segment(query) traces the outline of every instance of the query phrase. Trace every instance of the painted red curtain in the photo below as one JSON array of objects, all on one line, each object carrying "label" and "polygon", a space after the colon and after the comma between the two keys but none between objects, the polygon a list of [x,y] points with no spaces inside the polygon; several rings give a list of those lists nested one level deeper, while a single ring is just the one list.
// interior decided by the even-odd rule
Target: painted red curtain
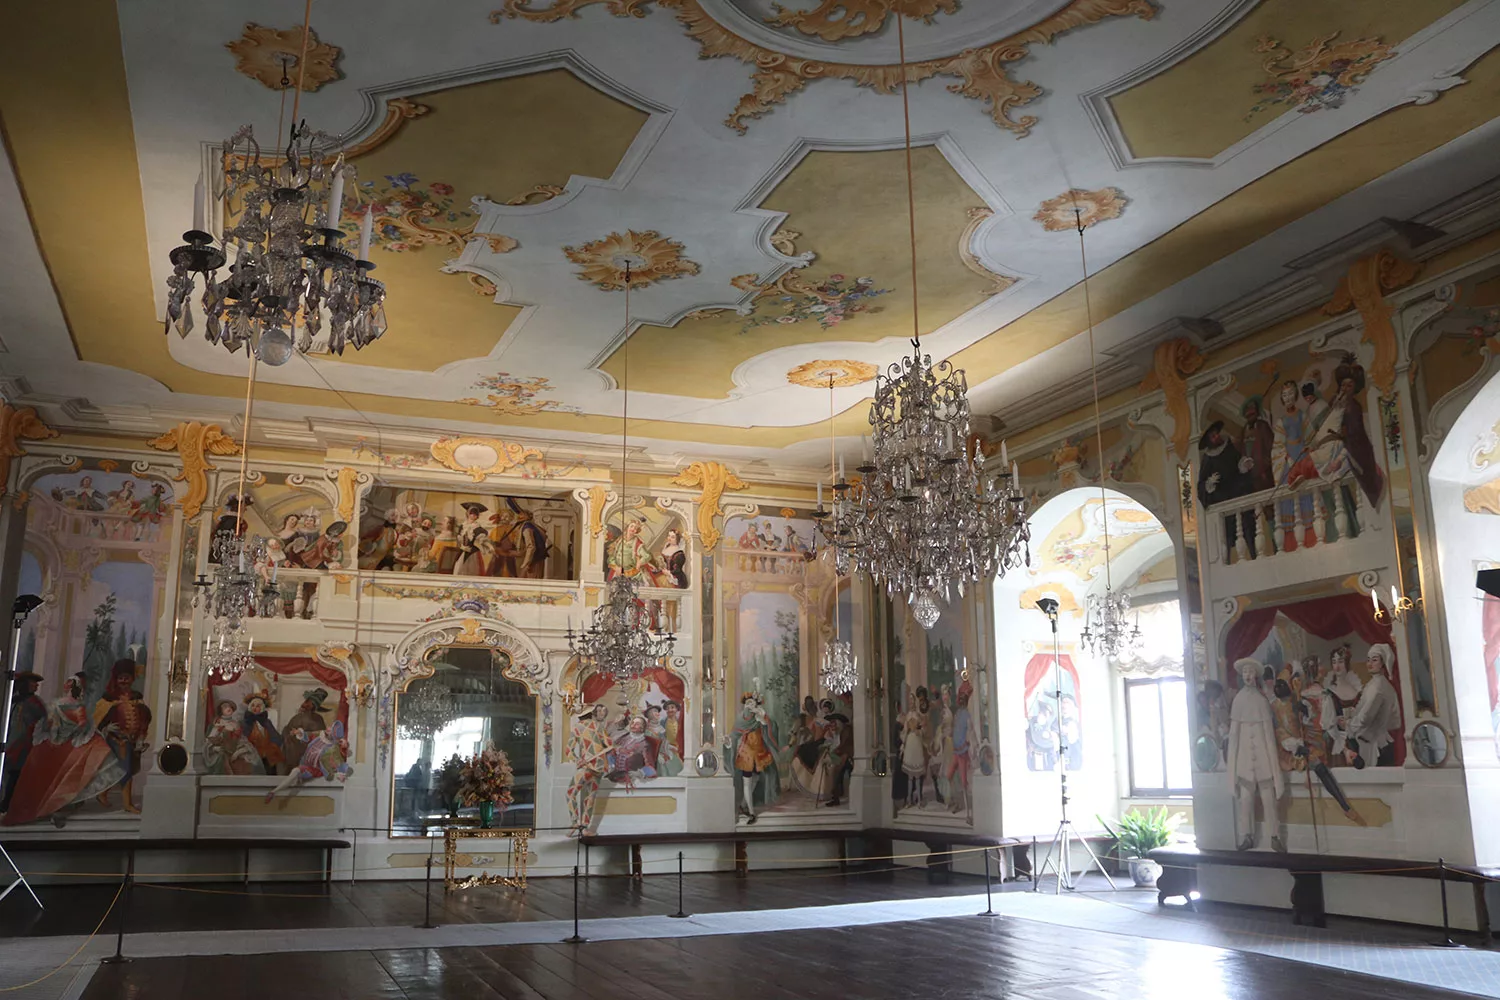
[{"label": "painted red curtain", "polygon": [[1482,618],[1482,629],[1484,641],[1484,663],[1487,679],[1491,712],[1500,707],[1500,600],[1493,596],[1486,595],[1483,601]]},{"label": "painted red curtain", "polygon": [[[348,680],[344,673],[308,657],[274,656],[257,655],[255,659],[258,666],[280,677],[302,674],[310,675],[316,682],[338,694],[337,720],[343,723],[346,734],[349,730],[349,707],[346,691]],[[213,684],[205,687],[206,709],[205,719],[213,720],[215,713],[212,691]],[[240,676],[235,674],[224,678],[217,683],[230,684]]]},{"label": "painted red curtain", "polygon": [[[1051,654],[1035,653],[1026,665],[1024,679],[1024,695],[1021,708],[1024,716],[1035,690],[1051,679],[1054,659]],[[1081,685],[1078,673],[1069,654],[1062,654],[1058,660],[1059,667],[1071,676],[1073,681],[1073,696],[1081,714]]]},{"label": "painted red curtain", "polygon": [[[1225,663],[1230,689],[1238,688],[1239,678],[1233,666],[1239,659],[1250,656],[1271,632],[1278,614],[1283,615],[1310,634],[1326,640],[1334,640],[1353,634],[1366,644],[1385,643],[1396,654],[1389,623],[1374,620],[1370,599],[1353,594],[1341,594],[1283,605],[1248,610],[1229,628],[1225,641]],[[1404,714],[1398,664],[1391,663],[1389,673]],[[1395,758],[1398,765],[1405,760],[1405,733],[1395,735]]]},{"label": "painted red curtain", "polygon": [[[666,668],[654,667],[643,671],[642,677],[656,684],[668,698],[685,707],[684,695],[685,691],[684,680],[679,676]],[[585,704],[597,703],[617,683],[612,676],[596,673],[589,676],[584,680],[582,693]]]}]

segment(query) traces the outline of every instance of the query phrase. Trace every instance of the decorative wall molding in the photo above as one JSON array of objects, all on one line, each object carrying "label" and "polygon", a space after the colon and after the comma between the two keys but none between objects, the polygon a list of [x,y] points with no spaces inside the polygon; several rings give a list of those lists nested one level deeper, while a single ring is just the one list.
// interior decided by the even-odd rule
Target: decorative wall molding
[{"label": "decorative wall molding", "polygon": [[1187,458],[1192,426],[1191,413],[1187,397],[1188,391],[1186,377],[1197,372],[1203,367],[1204,357],[1192,341],[1184,337],[1158,344],[1153,355],[1153,371],[1140,384],[1139,389],[1145,393],[1158,388],[1163,392],[1165,409],[1172,421],[1172,430],[1169,439],[1178,458]]},{"label": "decorative wall molding", "polygon": [[222,431],[218,424],[205,424],[198,421],[184,421],[169,431],[146,442],[150,447],[163,451],[176,451],[182,466],[180,473],[173,477],[174,481],[186,484],[177,499],[185,516],[190,519],[196,517],[208,495],[207,473],[215,470],[209,459],[209,455],[229,456],[240,454],[240,445]]},{"label": "decorative wall molding", "polygon": [[33,440],[42,440],[58,437],[59,431],[48,426],[38,414],[34,407],[27,406],[16,408],[8,401],[0,401],[0,497],[8,490],[12,460],[28,454],[19,442],[24,439]]},{"label": "decorative wall molding", "polygon": [[465,436],[439,438],[430,445],[430,455],[447,469],[469,475],[475,483],[483,482],[491,475],[499,474],[526,463],[530,458],[543,459],[543,453],[536,447],[493,438]]},{"label": "decorative wall molding", "polygon": [[337,469],[327,469],[324,474],[335,484],[337,491],[335,510],[339,517],[347,523],[352,523],[361,488],[370,485],[374,479],[368,472],[360,471],[348,466],[344,466]]},{"label": "decorative wall molding", "polygon": [[1395,308],[1385,300],[1386,293],[1406,286],[1416,279],[1423,266],[1386,248],[1354,262],[1338,286],[1332,299],[1323,309],[1324,314],[1332,316],[1357,308],[1363,322],[1363,340],[1375,346],[1375,358],[1370,372],[1372,382],[1384,393],[1389,393],[1393,387],[1397,354],[1396,333],[1391,320]]},{"label": "decorative wall molding", "polygon": [[716,549],[723,536],[717,520],[727,516],[719,503],[725,490],[747,490],[747,485],[721,463],[710,461],[694,461],[672,480],[673,484],[686,487],[701,487],[701,492],[696,499],[698,531],[704,552],[711,552]]}]

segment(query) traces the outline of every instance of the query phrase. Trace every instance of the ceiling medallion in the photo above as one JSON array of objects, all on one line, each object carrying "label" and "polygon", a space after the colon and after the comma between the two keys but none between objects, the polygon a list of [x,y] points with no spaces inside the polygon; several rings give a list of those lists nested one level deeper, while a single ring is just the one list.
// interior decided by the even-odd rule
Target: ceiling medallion
[{"label": "ceiling medallion", "polygon": [[878,370],[876,366],[862,361],[844,359],[840,360],[814,360],[798,366],[787,373],[787,380],[792,384],[812,388],[845,387],[860,384],[875,378]]},{"label": "ceiling medallion", "polygon": [[[754,43],[721,26],[703,7],[700,0],[555,0],[550,7],[533,8],[533,0],[505,0],[502,8],[489,14],[492,24],[512,16],[546,24],[577,16],[579,8],[602,3],[615,17],[643,17],[648,3],[675,10],[677,19],[701,48],[701,58],[730,57],[752,66],[752,90],[741,98],[723,124],[744,135],[750,120],[761,117],[815,79],[842,79],[887,95],[895,93],[904,76],[909,83],[940,76],[957,78],[948,88],[953,93],[984,102],[994,123],[1022,138],[1039,120],[1033,115],[1011,118],[1012,110],[1030,103],[1043,93],[1037,84],[1010,79],[1006,67],[1027,57],[1032,44],[1049,44],[1060,34],[1113,17],[1132,15],[1151,20],[1158,10],[1150,0],[1075,0],[1026,30],[984,46],[933,59],[902,65],[860,65],[790,56]],[[912,16],[911,10],[933,5],[919,0],[884,0],[885,11]],[[827,0],[817,13],[850,9],[850,0]],[[871,8],[871,0],[863,0],[858,7]]]},{"label": "ceiling medallion", "polygon": [[342,54],[340,47],[319,41],[315,32],[308,32],[304,69],[302,62],[304,38],[301,28],[278,30],[250,22],[245,24],[241,37],[224,45],[236,58],[236,71],[274,90],[286,90],[293,86],[292,71],[298,71],[297,83],[304,92],[315,92],[325,83],[342,77],[335,64]]},{"label": "ceiling medallion", "polygon": [[628,230],[623,234],[617,232],[577,247],[564,247],[563,251],[570,261],[583,266],[577,276],[607,291],[618,291],[624,287],[628,273],[630,287],[644,287],[661,280],[699,274],[699,265],[683,256],[684,245],[653,230],[640,231]]},{"label": "ceiling medallion", "polygon": [[1050,232],[1072,231],[1080,225],[1086,228],[1101,222],[1119,218],[1130,201],[1118,187],[1106,187],[1092,191],[1075,188],[1042,202],[1033,219]]},{"label": "ceiling medallion", "polygon": [[821,0],[820,6],[810,11],[792,11],[775,4],[776,13],[765,22],[778,27],[794,27],[804,34],[813,35],[829,42],[875,33],[883,27],[889,13],[930,22],[937,13],[953,14],[958,10],[958,0]]},{"label": "ceiling medallion", "polygon": [[547,377],[514,375],[504,371],[481,377],[472,387],[490,390],[484,400],[468,397],[455,400],[459,404],[490,408],[496,414],[512,416],[527,416],[545,412],[581,413],[580,409],[555,400],[535,398],[540,394],[553,392],[556,388]]}]

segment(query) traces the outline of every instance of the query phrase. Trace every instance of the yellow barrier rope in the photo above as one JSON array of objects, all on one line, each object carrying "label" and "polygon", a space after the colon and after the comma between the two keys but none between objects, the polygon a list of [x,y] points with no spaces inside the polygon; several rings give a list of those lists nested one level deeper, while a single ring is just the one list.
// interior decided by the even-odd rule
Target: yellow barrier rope
[{"label": "yellow barrier rope", "polygon": [[69,966],[97,935],[112,911],[119,899],[124,887],[123,881],[111,902],[94,929],[64,963],[42,976],[25,983],[7,987],[0,987],[0,993],[15,992],[41,983]]}]

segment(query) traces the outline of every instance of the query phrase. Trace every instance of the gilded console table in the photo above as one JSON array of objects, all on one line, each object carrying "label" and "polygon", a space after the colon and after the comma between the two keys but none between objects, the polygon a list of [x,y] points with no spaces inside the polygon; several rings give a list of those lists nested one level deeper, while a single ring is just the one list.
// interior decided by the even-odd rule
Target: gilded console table
[{"label": "gilded console table", "polygon": [[[531,830],[491,829],[451,825],[444,828],[445,891],[460,890],[482,885],[503,885],[525,891],[527,883],[527,871]],[[462,839],[503,839],[510,840],[509,858],[505,875],[485,872],[460,878],[455,874],[459,864],[458,842]],[[493,859],[476,853],[464,867],[478,867]]]}]

